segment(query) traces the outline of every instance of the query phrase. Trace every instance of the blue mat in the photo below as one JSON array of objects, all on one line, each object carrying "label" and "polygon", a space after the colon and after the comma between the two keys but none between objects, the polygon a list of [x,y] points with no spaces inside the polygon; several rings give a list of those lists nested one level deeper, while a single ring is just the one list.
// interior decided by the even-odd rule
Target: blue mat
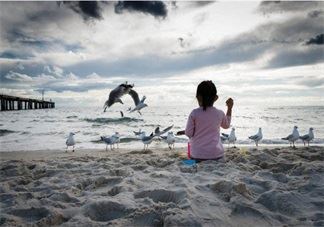
[{"label": "blue mat", "polygon": [[191,159],[187,160],[185,160],[184,159],[183,164],[191,166],[191,165],[195,165],[196,163],[196,161]]}]

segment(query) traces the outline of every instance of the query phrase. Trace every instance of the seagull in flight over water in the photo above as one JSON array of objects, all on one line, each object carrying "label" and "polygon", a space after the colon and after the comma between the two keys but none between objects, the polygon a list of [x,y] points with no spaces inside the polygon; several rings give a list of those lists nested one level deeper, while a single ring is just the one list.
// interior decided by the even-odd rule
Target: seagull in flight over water
[{"label": "seagull in flight over water", "polygon": [[140,111],[142,109],[146,107],[147,107],[147,103],[146,105],[144,102],[146,98],[146,96],[143,96],[141,100],[139,100],[139,97],[136,91],[132,90],[129,93],[133,99],[135,104],[135,108],[133,109],[129,108],[129,111],[130,113],[136,111],[141,115],[142,115]]},{"label": "seagull in flight over water", "polygon": [[135,92],[135,91],[131,89],[135,86],[127,83],[127,80],[125,83],[121,84],[111,91],[109,95],[108,100],[105,102],[104,107],[104,112],[106,112],[106,109],[110,107],[114,104],[119,102],[119,103],[123,104],[121,97],[125,95],[126,94],[130,94],[131,91]]}]

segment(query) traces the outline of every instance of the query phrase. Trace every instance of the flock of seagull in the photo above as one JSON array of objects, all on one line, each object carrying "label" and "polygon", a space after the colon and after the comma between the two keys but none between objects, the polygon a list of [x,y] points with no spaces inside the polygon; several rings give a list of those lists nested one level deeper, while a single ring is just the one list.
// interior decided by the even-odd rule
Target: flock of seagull
[{"label": "flock of seagull", "polygon": [[[170,126],[161,131],[159,127],[156,128],[154,132],[153,132],[148,136],[147,137],[146,132],[141,130],[137,131],[133,131],[134,135],[140,140],[141,140],[144,145],[144,150],[148,149],[149,144],[151,144],[154,138],[154,137],[158,137],[162,139],[167,142],[169,149],[175,148],[174,147],[175,139],[174,133],[169,131],[172,129],[173,125]],[[114,132],[116,133],[109,137],[102,136],[100,139],[106,143],[106,151],[108,147],[109,144],[111,150],[112,150],[116,147],[113,145],[117,144],[117,148],[119,148],[118,145],[120,142],[120,136],[118,132]],[[163,134],[167,133],[168,132],[167,136],[163,136]]]},{"label": "flock of seagull", "polygon": [[[137,92],[133,89],[134,85],[128,84],[127,81],[125,83],[121,84],[111,91],[107,100],[104,105],[104,112],[115,103],[119,103],[123,104],[121,97],[127,94],[131,96],[134,102],[135,106],[133,109],[130,106],[128,109],[129,113],[137,111],[141,115],[140,110],[148,106],[144,102],[147,96],[143,96],[141,101]],[[174,144],[176,140],[176,138],[171,130],[173,126],[173,124],[161,131],[158,126],[151,134],[147,136],[145,132],[140,130],[136,132],[134,131],[135,136],[143,142],[144,146],[144,150],[146,150],[153,140],[156,137],[160,138],[167,142],[169,149],[174,148]],[[282,140],[288,140],[291,146],[295,147],[295,143],[298,139],[302,140],[305,146],[311,142],[314,138],[313,128],[310,128],[308,133],[300,137],[297,126],[294,126],[292,133],[286,137],[282,138]],[[116,131],[112,136],[108,137],[104,136],[101,136],[101,140],[106,144],[106,151],[109,145],[111,150],[115,148],[115,143],[119,149],[120,138],[120,134]],[[232,143],[234,147],[237,139],[235,133],[235,128],[232,128],[230,134],[222,133],[220,138],[223,143],[228,142],[228,147]],[[263,139],[262,128],[259,128],[257,134],[247,137],[254,141],[258,148],[259,142]],[[71,132],[68,137],[66,141],[67,146],[66,150],[67,152],[69,146],[73,146],[73,151],[74,153],[75,142],[74,137],[75,133]],[[120,110],[121,117],[124,117],[124,113]],[[168,133],[167,136],[162,136],[166,133]]]},{"label": "flock of seagull", "polygon": [[[298,127],[296,126],[294,126],[292,133],[287,136],[288,137],[280,138],[283,140],[288,140],[291,147],[292,145],[295,149],[295,142],[300,139],[303,141],[304,145],[305,147],[307,142],[308,146],[309,146],[309,143],[314,139],[314,135],[313,128],[309,128],[309,133],[302,136],[301,137],[298,131]],[[230,145],[232,142],[235,148],[235,143],[237,139],[235,133],[235,128],[232,128],[230,134],[228,134],[222,133],[221,137],[221,141],[223,142],[228,141],[228,145]],[[258,147],[259,142],[263,139],[262,128],[259,128],[257,134],[253,135],[248,137],[249,139],[254,141],[257,147]]]},{"label": "flock of seagull", "polygon": [[[174,146],[176,139],[174,135],[170,130],[172,129],[173,125],[172,125],[162,130],[158,127],[148,136],[147,137],[146,132],[141,130],[137,131],[133,131],[134,135],[140,140],[141,140],[144,145],[144,150],[148,149],[149,144],[151,144],[154,138],[157,137],[165,141],[168,145],[169,149],[175,148],[174,147]],[[115,149],[115,144],[119,149],[120,138],[120,134],[116,131],[114,134],[108,137],[106,136],[101,136],[101,141],[103,141],[106,145],[106,152],[108,149],[109,145],[111,150]],[[73,153],[74,151],[75,145],[76,143],[74,137],[75,133],[71,132],[68,137],[66,141],[67,148],[66,149],[66,153],[68,149],[68,147],[72,146],[73,148]],[[163,135],[167,133],[167,136],[163,136]]]}]

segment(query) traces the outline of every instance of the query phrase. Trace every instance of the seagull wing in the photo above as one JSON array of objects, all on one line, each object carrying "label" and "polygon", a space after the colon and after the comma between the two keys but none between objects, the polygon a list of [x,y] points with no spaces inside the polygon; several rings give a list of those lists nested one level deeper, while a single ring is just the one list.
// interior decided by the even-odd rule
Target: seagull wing
[{"label": "seagull wing", "polygon": [[227,140],[229,138],[227,137],[222,136],[220,137],[222,142]]},{"label": "seagull wing", "polygon": [[104,108],[107,107],[109,107],[115,103],[117,99],[121,98],[122,96],[126,94],[127,90],[126,92],[127,89],[121,84],[110,92],[108,99],[105,103]]},{"label": "seagull wing", "polygon": [[222,136],[227,137],[228,139],[229,135],[230,134],[223,133],[222,132]]},{"label": "seagull wing", "polygon": [[286,137],[281,139],[284,140],[290,140],[293,136],[293,134],[291,134]]},{"label": "seagull wing", "polygon": [[249,139],[255,140],[256,139],[260,136],[256,135],[252,135],[254,136],[250,136]]},{"label": "seagull wing", "polygon": [[161,128],[157,127],[154,132],[156,135],[160,135],[160,129]]},{"label": "seagull wing", "polygon": [[112,142],[111,138],[107,137],[103,137],[103,141],[107,144],[111,144]]},{"label": "seagull wing", "polygon": [[139,103],[140,102],[138,94],[135,90],[131,89],[129,92],[129,94],[132,98],[134,102],[134,103],[136,107]]},{"label": "seagull wing", "polygon": [[144,103],[144,102],[146,98],[146,96],[143,96],[140,102],[143,103]]},{"label": "seagull wing", "polygon": [[309,139],[311,137],[307,134],[303,136],[300,136],[300,139],[305,140]]},{"label": "seagull wing", "polygon": [[148,141],[150,141],[152,139],[154,139],[152,138],[156,135],[153,134],[153,132],[149,135],[151,136],[146,136],[142,138],[142,140],[143,142]]},{"label": "seagull wing", "polygon": [[173,128],[173,125],[170,126],[161,131],[160,135],[161,135],[167,132]]}]

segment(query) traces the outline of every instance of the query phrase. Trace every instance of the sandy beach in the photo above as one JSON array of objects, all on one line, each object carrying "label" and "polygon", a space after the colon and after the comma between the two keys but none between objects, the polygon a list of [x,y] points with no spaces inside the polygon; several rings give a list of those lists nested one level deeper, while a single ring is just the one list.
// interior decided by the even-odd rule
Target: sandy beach
[{"label": "sandy beach", "polygon": [[5,226],[33,225],[38,226],[60,225],[65,226],[104,226],[108,225],[119,226],[324,226],[324,151],[324,147],[296,148],[258,148],[260,149],[250,148],[231,148],[226,150],[226,162],[206,161],[193,166],[186,165],[182,162],[185,158],[185,147],[174,150],[116,150],[112,151],[96,150],[78,150],[74,152],[51,151],[15,152],[1,153],[1,183],[0,192],[1,210],[0,225]]}]

